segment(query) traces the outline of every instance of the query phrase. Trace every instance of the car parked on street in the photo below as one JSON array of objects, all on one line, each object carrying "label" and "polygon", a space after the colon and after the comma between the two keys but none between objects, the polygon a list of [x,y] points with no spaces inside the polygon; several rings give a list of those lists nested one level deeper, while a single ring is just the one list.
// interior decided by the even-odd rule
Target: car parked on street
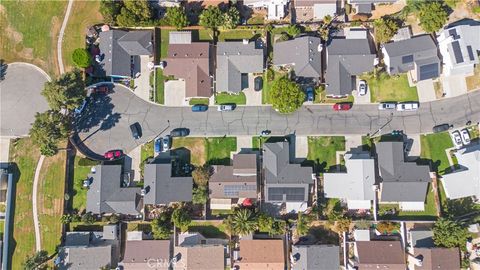
[{"label": "car parked on street", "polygon": [[170,136],[173,137],[184,137],[189,135],[189,129],[185,128],[177,128],[175,129],[174,129],[170,132]]},{"label": "car parked on street", "polygon": [[351,109],[352,108],[352,104],[350,103],[337,103],[333,105],[333,110],[338,111],[346,111]]},{"label": "car parked on street", "polygon": [[452,141],[455,147],[458,148],[462,147],[463,143],[462,145],[462,139],[459,131],[457,130],[453,131],[450,135],[451,135]]},{"label": "car parked on street", "polygon": [[391,110],[396,109],[396,103],[392,102],[383,102],[385,103],[381,103],[378,105],[378,109],[381,110]]},{"label": "car parked on street", "polygon": [[220,111],[233,111],[236,107],[236,105],[234,104],[222,104],[224,105],[219,105],[217,110]]},{"label": "car parked on street", "polygon": [[163,139],[163,152],[165,152],[169,150],[170,150],[171,146],[171,137],[170,135],[166,135]]},{"label": "car parked on street", "polygon": [[438,133],[443,132],[449,130],[451,126],[448,124],[442,124],[434,126],[432,130],[433,130],[434,133]]},{"label": "car parked on street", "polygon": [[197,104],[192,106],[192,112],[204,112],[208,110],[208,105],[202,104]]},{"label": "car parked on street", "polygon": [[163,138],[159,137],[161,138],[156,138],[154,142],[154,154],[156,155],[163,151],[162,150]]},{"label": "car parked on street", "polygon": [[308,88],[307,86],[306,93],[306,98],[308,102],[313,102],[314,100],[314,94],[313,87],[309,86]]},{"label": "car parked on street", "polygon": [[368,86],[367,87],[367,82],[365,80],[361,80],[359,81],[358,90],[358,95],[361,96],[362,96],[366,95]]},{"label": "car parked on street", "polygon": [[137,139],[141,138],[142,134],[141,133],[141,128],[139,123],[137,122],[133,123],[135,124],[130,125],[130,128],[132,136],[135,139]]},{"label": "car parked on street", "polygon": [[259,91],[262,90],[263,86],[263,78],[260,76],[259,76],[254,79],[254,89],[255,91]]},{"label": "car parked on street", "polygon": [[465,128],[460,131],[462,142],[465,145],[471,144],[469,143],[471,142],[470,135],[467,129]]},{"label": "car parked on street", "polygon": [[123,151],[121,150],[111,150],[104,153],[104,158],[110,160],[114,160],[119,158],[123,156]]},{"label": "car parked on street", "polygon": [[401,103],[397,104],[397,111],[413,111],[418,109],[419,108],[419,104],[416,102],[403,102],[405,103]]}]

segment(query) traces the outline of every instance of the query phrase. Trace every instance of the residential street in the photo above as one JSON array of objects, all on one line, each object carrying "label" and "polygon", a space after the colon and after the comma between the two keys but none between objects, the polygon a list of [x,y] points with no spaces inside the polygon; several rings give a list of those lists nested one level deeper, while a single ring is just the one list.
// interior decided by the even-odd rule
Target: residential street
[{"label": "residential street", "polygon": [[[89,149],[100,154],[111,149],[122,149],[127,152],[139,145],[152,139],[156,136],[168,133],[173,128],[184,127],[190,129],[190,136],[216,136],[255,135],[266,129],[272,130],[272,135],[281,135],[294,133],[298,135],[367,134],[389,133],[393,130],[402,130],[408,134],[414,134],[431,132],[433,126],[438,124],[447,123],[462,127],[469,120],[476,123],[480,117],[480,92],[478,91],[457,97],[429,103],[422,103],[419,110],[414,112],[378,111],[376,104],[368,105],[356,105],[349,111],[333,111],[330,105],[320,105],[304,106],[296,112],[290,115],[281,115],[277,113],[268,106],[239,106],[234,112],[217,112],[216,107],[212,107],[205,113],[193,113],[190,107],[164,107],[145,102],[136,96],[125,87],[117,85],[111,95],[99,100],[85,112],[84,121],[79,124],[79,135]],[[139,121],[142,127],[143,137],[138,140],[134,140],[130,133],[129,125]]]}]

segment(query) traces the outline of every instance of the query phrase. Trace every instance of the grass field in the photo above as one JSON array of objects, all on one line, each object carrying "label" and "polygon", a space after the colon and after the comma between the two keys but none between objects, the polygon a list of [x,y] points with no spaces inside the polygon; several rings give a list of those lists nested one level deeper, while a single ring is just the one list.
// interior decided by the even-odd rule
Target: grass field
[{"label": "grass field", "polygon": [[0,11],[0,20],[2,27],[2,31],[0,31],[0,57],[8,62],[21,61],[29,62],[39,66],[51,75],[58,74],[58,68],[56,60],[56,48],[58,33],[60,29],[64,14],[67,5],[67,1],[2,1],[2,5]]},{"label": "grass field", "polygon": [[87,28],[91,26],[102,22],[103,18],[99,11],[100,1],[74,1],[66,29],[65,30],[63,46],[62,47],[63,59],[65,67],[68,70],[74,66],[71,55],[76,48],[85,48],[85,36]]},{"label": "grass field", "polygon": [[332,167],[336,165],[336,151],[345,151],[345,137],[341,136],[323,136],[321,137],[308,137],[308,150],[307,161],[313,162],[316,171],[320,173],[322,172],[326,172]]},{"label": "grass field", "polygon": [[368,75],[362,76],[362,79],[368,80],[367,81],[371,96],[371,102],[378,102],[395,101],[399,102],[410,101],[418,101],[418,96],[416,87],[410,87],[408,83],[408,79],[406,73],[398,76],[390,76],[386,73],[380,73],[377,78],[372,77],[374,76]]},{"label": "grass field", "polygon": [[445,150],[454,146],[449,135],[447,131],[442,133],[433,134],[425,135],[421,135],[420,139],[421,145],[421,158],[430,159],[432,164],[432,169],[436,171],[441,174],[444,174],[446,169],[448,169],[450,166]]},{"label": "grass field", "polygon": [[215,97],[215,104],[230,104],[245,105],[246,103],[246,97],[244,93],[242,92],[241,92],[238,94],[231,94],[224,92],[219,92],[221,93],[217,93]]},{"label": "grass field", "polygon": [[62,223],[59,221],[63,213],[64,206],[65,176],[66,151],[62,151],[54,156],[45,158],[40,175],[38,190],[38,209],[41,237],[42,250],[46,250],[49,254],[53,254],[55,251],[57,246],[61,243],[62,229]]},{"label": "grass field", "polygon": [[21,269],[21,265],[26,256],[34,254],[35,248],[35,241],[32,208],[32,196],[33,182],[36,165],[40,155],[38,148],[34,146],[32,142],[28,137],[11,143],[10,150],[10,161],[19,169],[14,171],[14,180],[16,184],[14,211],[14,215],[12,224],[13,238],[13,242],[11,246],[13,256],[12,261],[12,269]]}]

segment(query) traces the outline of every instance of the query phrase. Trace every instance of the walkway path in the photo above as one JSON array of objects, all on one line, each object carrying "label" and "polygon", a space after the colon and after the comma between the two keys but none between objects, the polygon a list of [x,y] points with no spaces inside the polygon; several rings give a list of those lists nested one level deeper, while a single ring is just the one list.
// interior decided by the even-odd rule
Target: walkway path
[{"label": "walkway path", "polygon": [[[37,201],[38,185],[40,173],[45,157],[44,155],[41,155],[36,167],[33,185],[32,204],[33,202],[33,214],[35,234],[35,238],[36,250],[37,252],[41,250],[41,239],[39,219],[38,214]],[[62,56],[62,43],[64,34],[71,11],[72,6],[73,4],[73,0],[69,0],[65,16],[62,24],[57,42],[57,57],[60,73],[61,74],[65,73]]]}]

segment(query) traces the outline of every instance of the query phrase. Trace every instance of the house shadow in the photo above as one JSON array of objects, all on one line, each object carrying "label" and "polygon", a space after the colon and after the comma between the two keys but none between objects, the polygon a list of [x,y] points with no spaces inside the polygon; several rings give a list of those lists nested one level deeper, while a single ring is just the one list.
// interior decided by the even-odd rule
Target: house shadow
[{"label": "house shadow", "polygon": [[0,59],[0,81],[3,81],[4,80],[7,73],[8,63],[7,65],[4,59]]},{"label": "house shadow", "polygon": [[[8,231],[5,228],[9,228],[9,233],[4,235],[3,241],[8,242],[9,246],[6,246],[4,242],[3,248],[8,248],[8,262],[7,269],[11,269],[12,259],[14,254],[17,247],[17,243],[14,237],[15,228],[14,224],[16,224],[15,220],[20,215],[16,215],[16,198],[15,194],[17,194],[17,185],[21,175],[21,171],[16,163],[10,163],[8,169],[9,173],[12,173],[13,177],[12,185],[11,190],[12,195],[12,199],[10,207],[10,215],[9,222],[4,224],[4,228],[4,233]],[[2,260],[7,260],[7,258],[3,258]],[[8,203],[7,206],[8,208]]]},{"label": "house shadow", "polygon": [[315,237],[316,241],[316,243],[321,244],[338,244],[339,238],[338,234],[332,231],[325,228],[324,226],[318,225],[319,226],[314,226],[310,227],[308,234],[309,234]]}]

